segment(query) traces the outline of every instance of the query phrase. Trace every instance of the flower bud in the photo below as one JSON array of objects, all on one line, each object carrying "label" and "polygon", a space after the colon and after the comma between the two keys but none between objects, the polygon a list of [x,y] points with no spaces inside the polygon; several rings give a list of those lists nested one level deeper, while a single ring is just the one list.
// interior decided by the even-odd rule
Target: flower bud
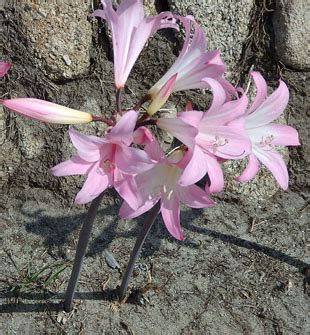
[{"label": "flower bud", "polygon": [[17,99],[0,100],[0,104],[10,109],[19,114],[32,119],[40,121],[49,123],[66,124],[79,124],[92,122],[93,118],[91,114],[66,107],[53,103],[43,100],[31,98],[15,98]]}]

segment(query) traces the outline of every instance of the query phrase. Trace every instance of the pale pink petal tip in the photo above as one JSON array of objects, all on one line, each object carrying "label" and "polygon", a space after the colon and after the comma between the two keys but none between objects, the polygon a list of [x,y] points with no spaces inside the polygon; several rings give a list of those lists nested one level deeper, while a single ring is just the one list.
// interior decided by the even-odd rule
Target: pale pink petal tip
[{"label": "pale pink petal tip", "polygon": [[12,64],[4,62],[0,62],[0,78],[5,76],[12,66]]}]

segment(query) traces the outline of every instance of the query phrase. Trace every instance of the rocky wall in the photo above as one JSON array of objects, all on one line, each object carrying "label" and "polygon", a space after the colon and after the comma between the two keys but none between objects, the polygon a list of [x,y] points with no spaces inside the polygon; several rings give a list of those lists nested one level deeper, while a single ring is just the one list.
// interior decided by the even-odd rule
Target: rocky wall
[{"label": "rocky wall", "polygon": [[[0,58],[11,62],[15,65],[9,75],[0,82],[1,97],[31,96],[45,99],[71,107],[98,114],[103,113],[108,116],[115,109],[114,97],[112,57],[110,35],[104,24],[98,23],[96,19],[87,19],[93,8],[93,0],[75,0],[64,2],[47,2],[22,0],[17,2],[11,1],[2,1],[0,6],[1,28],[1,41]],[[302,41],[306,40],[307,19],[305,11],[301,10],[304,1],[279,1],[275,2],[247,0],[237,1],[211,0],[199,1],[195,0],[181,1],[176,0],[154,1],[145,1],[146,13],[153,15],[160,10],[170,10],[181,15],[192,15],[204,26],[208,39],[210,49],[219,48],[228,67],[227,76],[234,82],[247,86],[247,80],[243,75],[251,68],[258,68],[274,85],[281,75],[287,75],[289,86],[291,78],[296,78],[289,72],[285,72],[285,65],[292,70],[303,71],[305,81],[307,76],[306,71],[309,66],[308,47],[303,45]],[[50,175],[49,168],[64,159],[70,156],[72,148],[68,140],[67,127],[39,124],[0,110],[1,133],[0,174],[3,194],[25,195],[28,187],[51,189],[67,199],[72,199],[81,182],[79,178],[67,178],[57,179]],[[129,107],[142,93],[142,89],[150,87],[174,60],[182,46],[180,36],[172,32],[164,32],[153,38],[148,44],[138,61],[129,79],[125,102]],[[246,185],[244,190],[256,199],[269,197],[277,191],[277,187],[269,173],[263,171],[250,188]],[[180,109],[188,99],[193,99],[197,106],[206,109],[211,95],[199,92],[178,93],[168,105],[172,109]],[[299,83],[293,80],[291,87],[294,96],[304,97],[306,88],[303,83]],[[87,127],[86,131],[101,134],[103,130],[101,126],[96,124]],[[234,192],[240,187],[232,182],[228,184],[228,191]],[[307,159],[306,154],[295,149],[295,154],[303,160]],[[306,138],[307,132],[301,131],[303,142]],[[4,205],[10,195],[1,200]],[[304,163],[296,162],[298,169]],[[303,127],[299,120],[296,125]],[[227,169],[234,172],[235,167]]]}]

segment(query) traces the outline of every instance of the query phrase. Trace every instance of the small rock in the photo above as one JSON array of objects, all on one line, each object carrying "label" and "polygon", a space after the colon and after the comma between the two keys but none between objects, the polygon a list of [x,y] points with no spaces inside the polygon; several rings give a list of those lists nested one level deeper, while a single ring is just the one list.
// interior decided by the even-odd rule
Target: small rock
[{"label": "small rock", "polygon": [[63,59],[67,66],[70,66],[72,62],[71,61],[68,55],[64,55],[63,58]]},{"label": "small rock", "polygon": [[309,11],[306,10],[306,1],[296,0],[276,0],[276,9],[273,16],[273,21],[275,37],[275,46],[279,59],[285,64],[297,69],[305,70],[310,68],[310,62],[309,31]]}]

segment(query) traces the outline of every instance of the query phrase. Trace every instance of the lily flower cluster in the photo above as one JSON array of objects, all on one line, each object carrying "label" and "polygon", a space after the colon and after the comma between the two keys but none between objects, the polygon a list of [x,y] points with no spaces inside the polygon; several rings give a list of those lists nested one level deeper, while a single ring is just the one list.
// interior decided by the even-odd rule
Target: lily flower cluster
[{"label": "lily flower cluster", "polygon": [[[226,67],[221,58],[218,50],[208,51],[206,37],[202,28],[192,16],[182,17],[165,11],[156,16],[146,17],[142,0],[123,0],[115,10],[110,0],[102,0],[102,8],[95,11],[92,15],[106,21],[112,33],[116,95],[116,110],[110,119],[75,110],[46,101],[30,98],[21,98],[0,100],[2,105],[26,117],[45,122],[67,124],[79,124],[93,122],[105,122],[109,126],[105,135],[101,137],[79,133],[73,128],[69,129],[70,138],[77,152],[72,158],[52,168],[52,173],[56,176],[85,175],[86,181],[74,200],[78,204],[84,204],[93,200],[108,188],[114,187],[124,201],[119,213],[122,218],[131,219],[143,214],[160,202],[160,211],[164,222],[171,235],[180,240],[184,239],[184,234],[180,224],[180,203],[192,208],[206,208],[214,205],[211,195],[224,189],[224,178],[221,165],[224,161],[247,159],[249,164],[240,176],[235,176],[238,182],[247,182],[256,176],[262,164],[269,169],[281,187],[286,190],[288,186],[288,173],[286,164],[275,147],[299,145],[298,133],[294,128],[273,122],[282,114],[288,103],[290,93],[285,83],[280,80],[278,87],[271,95],[267,96],[267,85],[261,74],[257,72],[251,73],[256,89],[256,97],[251,104],[242,88],[235,88],[225,77]],[[157,83],[155,83],[135,106],[127,109],[123,108],[121,101],[121,94],[131,70],[147,41],[159,29],[172,29],[179,31],[182,27],[185,32],[184,45],[176,61]],[[212,91],[213,99],[209,109],[205,111],[197,111],[190,102],[173,118],[164,118],[160,116],[160,110],[173,92],[192,89],[208,89]],[[168,132],[181,142],[178,146],[165,153],[151,130],[150,125],[155,126]],[[196,184],[206,176],[208,176],[204,189]],[[0,74],[5,70],[5,65],[0,64]],[[144,104],[146,112],[140,110]]]}]

